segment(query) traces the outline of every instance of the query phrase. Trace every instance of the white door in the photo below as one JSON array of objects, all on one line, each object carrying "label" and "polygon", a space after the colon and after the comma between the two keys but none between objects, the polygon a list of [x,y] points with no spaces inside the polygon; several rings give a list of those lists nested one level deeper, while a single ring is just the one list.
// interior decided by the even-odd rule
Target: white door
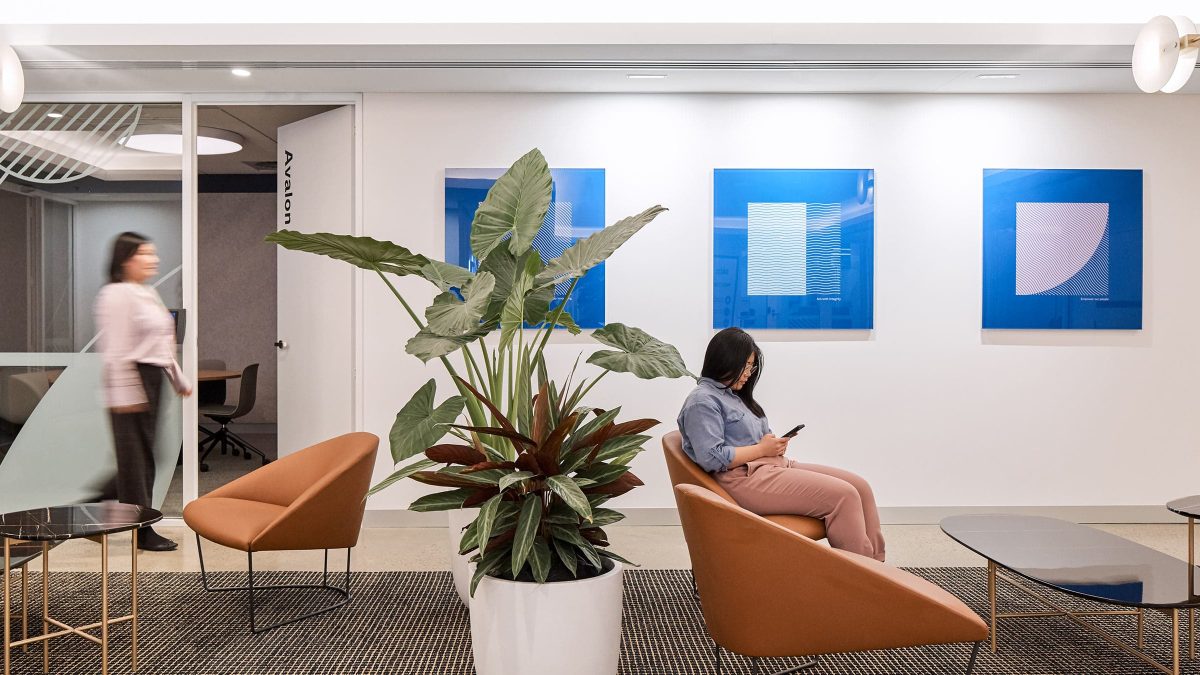
[{"label": "white door", "polygon": [[[278,340],[278,444],[280,457],[326,439],[353,431],[354,354],[353,345],[353,267],[349,264],[309,253],[278,249]],[[281,127],[278,132],[278,229],[352,234],[354,229],[354,119],[352,107],[346,106]]]}]

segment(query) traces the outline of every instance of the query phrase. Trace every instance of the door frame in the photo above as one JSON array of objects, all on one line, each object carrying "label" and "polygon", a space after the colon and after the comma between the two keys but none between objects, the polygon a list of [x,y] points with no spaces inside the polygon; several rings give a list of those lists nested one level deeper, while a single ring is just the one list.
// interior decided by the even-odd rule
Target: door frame
[{"label": "door frame", "polygon": [[[195,93],[182,95],[184,143],[191,150],[183,156],[183,256],[184,264],[183,293],[189,317],[182,368],[191,380],[195,381],[197,366],[197,345],[198,327],[202,318],[196,310],[198,299],[198,173],[196,149],[197,111],[200,106],[322,105],[351,106],[354,123],[352,193],[353,205],[352,234],[361,236],[363,209],[363,95],[359,93]],[[362,371],[362,272],[356,268],[352,276],[350,305],[352,314],[351,351],[353,360],[351,408],[355,429],[363,429],[362,379],[359,375]],[[198,497],[198,434],[186,432],[196,429],[199,421],[197,397],[185,398],[183,411],[184,439],[183,491],[182,502],[185,506]],[[181,519],[167,519],[164,524],[182,524]]]}]

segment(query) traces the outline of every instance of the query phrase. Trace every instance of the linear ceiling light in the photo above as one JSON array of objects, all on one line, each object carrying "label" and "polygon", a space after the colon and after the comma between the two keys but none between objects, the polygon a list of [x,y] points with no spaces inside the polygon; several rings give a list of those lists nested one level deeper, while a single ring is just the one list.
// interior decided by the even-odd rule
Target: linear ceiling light
[{"label": "linear ceiling light", "polygon": [[1019,74],[1013,73],[985,73],[976,75],[976,79],[1014,79],[1019,77]]},{"label": "linear ceiling light", "polygon": [[1132,58],[1132,68],[1135,81],[1141,90],[1148,93],[1160,91],[1171,93],[1179,90],[1186,84],[1196,65],[1200,44],[1200,37],[1193,22],[1185,16],[1156,16],[1141,29],[1135,42]]},{"label": "linear ceiling light", "polygon": [[665,74],[639,73],[635,73],[631,74],[627,74],[627,78],[632,79],[664,79],[668,76]]},{"label": "linear ceiling light", "polygon": [[247,69],[243,68],[233,68],[230,72],[234,75],[238,77],[248,77],[251,75],[251,71]]},{"label": "linear ceiling light", "polygon": [[25,89],[25,84],[22,65],[14,49],[9,44],[0,44],[0,111],[7,113],[13,113],[21,105]]},{"label": "linear ceiling light", "polygon": [[[183,151],[183,137],[180,131],[160,129],[144,129],[135,133],[124,143],[125,147],[136,150],[165,154],[181,155]],[[207,127],[198,127],[197,132],[197,155],[214,155],[235,153],[242,149],[244,141],[243,137],[231,131]]]}]

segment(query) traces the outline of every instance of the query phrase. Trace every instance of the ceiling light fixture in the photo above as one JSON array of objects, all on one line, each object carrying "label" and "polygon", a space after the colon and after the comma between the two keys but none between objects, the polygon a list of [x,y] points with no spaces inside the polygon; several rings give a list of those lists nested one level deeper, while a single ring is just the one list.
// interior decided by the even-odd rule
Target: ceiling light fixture
[{"label": "ceiling light fixture", "polygon": [[1019,74],[1013,73],[985,73],[976,75],[976,79],[1014,79],[1019,77]]},{"label": "ceiling light fixture", "polygon": [[641,73],[636,73],[632,74],[627,74],[627,78],[632,79],[664,79],[668,76],[665,74]]},{"label": "ceiling light fixture", "polygon": [[58,119],[62,118],[65,114],[58,112],[49,112],[44,116],[54,119]]},{"label": "ceiling light fixture", "polygon": [[23,71],[21,63],[14,49],[9,44],[0,44],[0,112],[11,113],[21,106],[25,90],[25,84]]},{"label": "ceiling light fixture", "polygon": [[[166,129],[139,129],[123,144],[128,148],[148,152],[181,155],[183,151],[183,137],[181,131]],[[244,141],[243,137],[231,131],[207,127],[198,127],[197,132],[197,155],[214,155],[235,153],[242,149]]]},{"label": "ceiling light fixture", "polygon": [[1185,16],[1156,16],[1142,27],[1135,42],[1132,57],[1132,69],[1135,81],[1141,90],[1148,93],[1160,91],[1167,93],[1178,91],[1186,84],[1195,67],[1200,49],[1200,37],[1193,22]]},{"label": "ceiling light fixture", "polygon": [[233,68],[230,72],[234,75],[238,77],[248,77],[251,75],[251,71],[247,69],[243,68]]}]

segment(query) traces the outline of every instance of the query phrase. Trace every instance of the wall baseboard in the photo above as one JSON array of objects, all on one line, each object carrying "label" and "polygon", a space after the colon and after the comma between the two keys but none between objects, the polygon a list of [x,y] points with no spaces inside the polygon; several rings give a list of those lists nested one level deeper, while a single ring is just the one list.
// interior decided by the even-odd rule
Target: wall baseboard
[{"label": "wall baseboard", "polygon": [[[950,506],[928,507],[881,507],[880,514],[883,523],[889,525],[911,524],[936,525],[943,518],[953,515],[992,513],[1048,516],[1081,523],[1184,523],[1185,519],[1169,511],[1163,505],[1127,505],[1101,506]],[[424,513],[398,510],[367,510],[362,526],[379,528],[396,527],[444,527],[447,523],[446,514],[441,512]],[[680,522],[675,508],[631,508],[621,510],[627,518],[614,526],[677,526]]]}]

